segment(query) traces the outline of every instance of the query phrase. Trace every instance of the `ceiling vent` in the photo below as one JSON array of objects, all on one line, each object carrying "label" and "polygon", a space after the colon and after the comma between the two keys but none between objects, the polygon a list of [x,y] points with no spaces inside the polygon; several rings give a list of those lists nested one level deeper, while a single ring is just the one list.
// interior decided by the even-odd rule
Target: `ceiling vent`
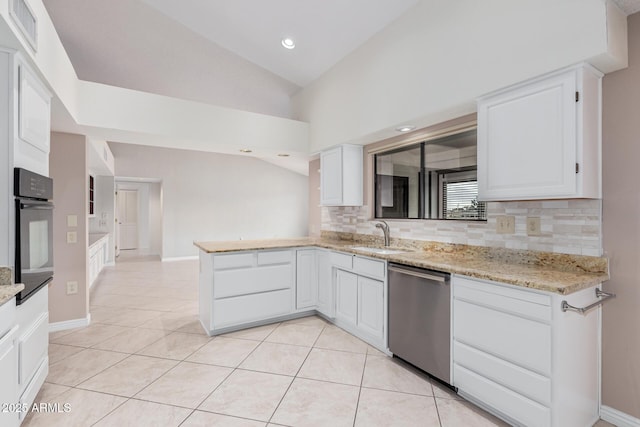
[{"label": "ceiling vent", "polygon": [[10,14],[13,20],[25,38],[30,44],[34,51],[37,50],[37,19],[31,8],[25,0],[11,0],[10,10]]}]

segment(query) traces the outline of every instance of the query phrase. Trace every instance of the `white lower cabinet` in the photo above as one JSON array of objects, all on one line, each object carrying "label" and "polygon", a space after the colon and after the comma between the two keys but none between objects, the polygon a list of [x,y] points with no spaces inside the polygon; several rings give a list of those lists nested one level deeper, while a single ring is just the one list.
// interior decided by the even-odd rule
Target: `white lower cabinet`
[{"label": "white lower cabinet", "polygon": [[514,425],[567,427],[592,425],[598,420],[599,360],[599,309],[594,310],[584,315],[560,311],[562,299],[576,306],[586,306],[595,300],[594,287],[566,296],[524,289],[509,285],[453,275],[453,341],[452,345],[453,385],[458,387],[460,394],[484,407]]},{"label": "white lower cabinet", "polygon": [[296,308],[299,310],[307,308],[315,308],[318,297],[318,282],[317,255],[315,249],[303,249],[297,250],[296,259]]},{"label": "white lower cabinet", "polygon": [[357,320],[357,327],[365,333],[378,340],[382,340],[384,331],[384,283],[380,281],[371,279],[364,277],[358,277],[358,300],[357,309],[358,313]]},{"label": "white lower cabinet", "polygon": [[338,270],[336,274],[336,319],[347,323],[354,326],[357,324],[358,294],[358,276],[355,274],[341,270]]},{"label": "white lower cabinet", "polygon": [[[386,310],[385,285],[384,278],[386,274],[386,262],[355,256],[353,264],[353,272],[337,269],[335,284],[336,294],[336,322],[356,335],[379,348],[386,350],[386,325],[385,316]],[[379,276],[383,280],[376,280]],[[375,277],[368,277],[363,274]]]},{"label": "white lower cabinet", "polygon": [[333,272],[333,268],[330,261],[330,252],[322,249],[317,249],[316,252],[317,277],[318,285],[317,306],[316,307],[317,311],[329,318],[334,318],[335,315]]},{"label": "white lower cabinet", "polygon": [[89,247],[89,263],[88,261],[89,269],[89,283],[91,287],[105,266],[107,262],[109,239],[108,235],[106,235],[98,240]]},{"label": "white lower cabinet", "polygon": [[[2,379],[0,389],[0,404],[17,404],[18,388],[18,354],[17,347],[15,343],[18,331],[18,327],[15,323],[15,298],[8,301],[0,307],[0,378]],[[19,416],[18,411],[12,410],[14,408],[0,408],[0,426],[14,427],[19,425]]]},{"label": "white lower cabinet", "polygon": [[199,314],[201,323],[210,336],[230,329],[291,314],[294,310],[296,298],[295,291],[295,273],[296,251],[292,249],[282,250],[237,252],[229,254],[200,254]]}]

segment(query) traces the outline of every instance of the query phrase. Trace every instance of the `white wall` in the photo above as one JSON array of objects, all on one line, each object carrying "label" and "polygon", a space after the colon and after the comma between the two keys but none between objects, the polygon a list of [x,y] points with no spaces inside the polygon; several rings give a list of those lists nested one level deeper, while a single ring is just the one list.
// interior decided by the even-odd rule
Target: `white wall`
[{"label": "white wall", "polygon": [[606,73],[626,66],[626,22],[622,13],[602,0],[538,0],[524,1],[502,0],[466,0],[446,1],[424,0],[342,60],[323,76],[293,97],[296,117],[310,123],[310,141],[312,153],[341,142],[370,143],[396,135],[395,126],[410,123],[420,128],[474,112],[476,97],[499,88],[587,59]]},{"label": "white wall", "polygon": [[149,183],[149,246],[151,254],[157,254],[162,257],[162,196],[162,187],[161,183]]},{"label": "white wall", "polygon": [[109,143],[116,158],[116,176],[155,178],[162,180],[161,202],[163,207],[162,220],[162,258],[197,256],[197,250],[193,245],[193,241],[214,241],[284,237],[298,237],[307,235],[308,214],[308,181],[307,177],[250,157],[114,143]]}]

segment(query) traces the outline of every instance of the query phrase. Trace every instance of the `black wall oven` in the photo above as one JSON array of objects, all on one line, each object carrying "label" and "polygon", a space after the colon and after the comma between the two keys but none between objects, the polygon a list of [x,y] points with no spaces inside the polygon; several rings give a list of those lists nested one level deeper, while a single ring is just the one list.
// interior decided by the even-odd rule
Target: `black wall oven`
[{"label": "black wall oven", "polygon": [[53,184],[52,179],[21,168],[14,168],[14,192],[16,207],[16,226],[15,277],[16,283],[23,283],[25,287],[17,296],[16,301],[18,305],[22,303],[53,279],[53,210],[54,206],[51,201],[53,194]]}]

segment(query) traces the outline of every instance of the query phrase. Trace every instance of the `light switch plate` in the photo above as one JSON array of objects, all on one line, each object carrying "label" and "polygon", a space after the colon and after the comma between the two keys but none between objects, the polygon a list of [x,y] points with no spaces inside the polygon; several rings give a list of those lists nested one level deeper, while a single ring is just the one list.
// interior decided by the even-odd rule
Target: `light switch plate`
[{"label": "light switch plate", "polygon": [[533,236],[540,235],[541,235],[541,225],[540,218],[538,217],[527,217],[526,230],[527,228],[527,235]]},{"label": "light switch plate", "polygon": [[77,227],[78,225],[78,216],[76,215],[68,215],[67,218],[67,226],[70,227]]},{"label": "light switch plate", "polygon": [[67,231],[67,243],[77,243],[77,232],[73,231],[69,231],[68,233]]},{"label": "light switch plate", "polygon": [[79,293],[78,292],[78,282],[76,281],[68,281],[66,285],[66,291],[67,295],[71,295]]},{"label": "light switch plate", "polygon": [[499,234],[515,234],[515,218],[516,217],[512,216],[503,215],[496,218],[496,232]]}]

